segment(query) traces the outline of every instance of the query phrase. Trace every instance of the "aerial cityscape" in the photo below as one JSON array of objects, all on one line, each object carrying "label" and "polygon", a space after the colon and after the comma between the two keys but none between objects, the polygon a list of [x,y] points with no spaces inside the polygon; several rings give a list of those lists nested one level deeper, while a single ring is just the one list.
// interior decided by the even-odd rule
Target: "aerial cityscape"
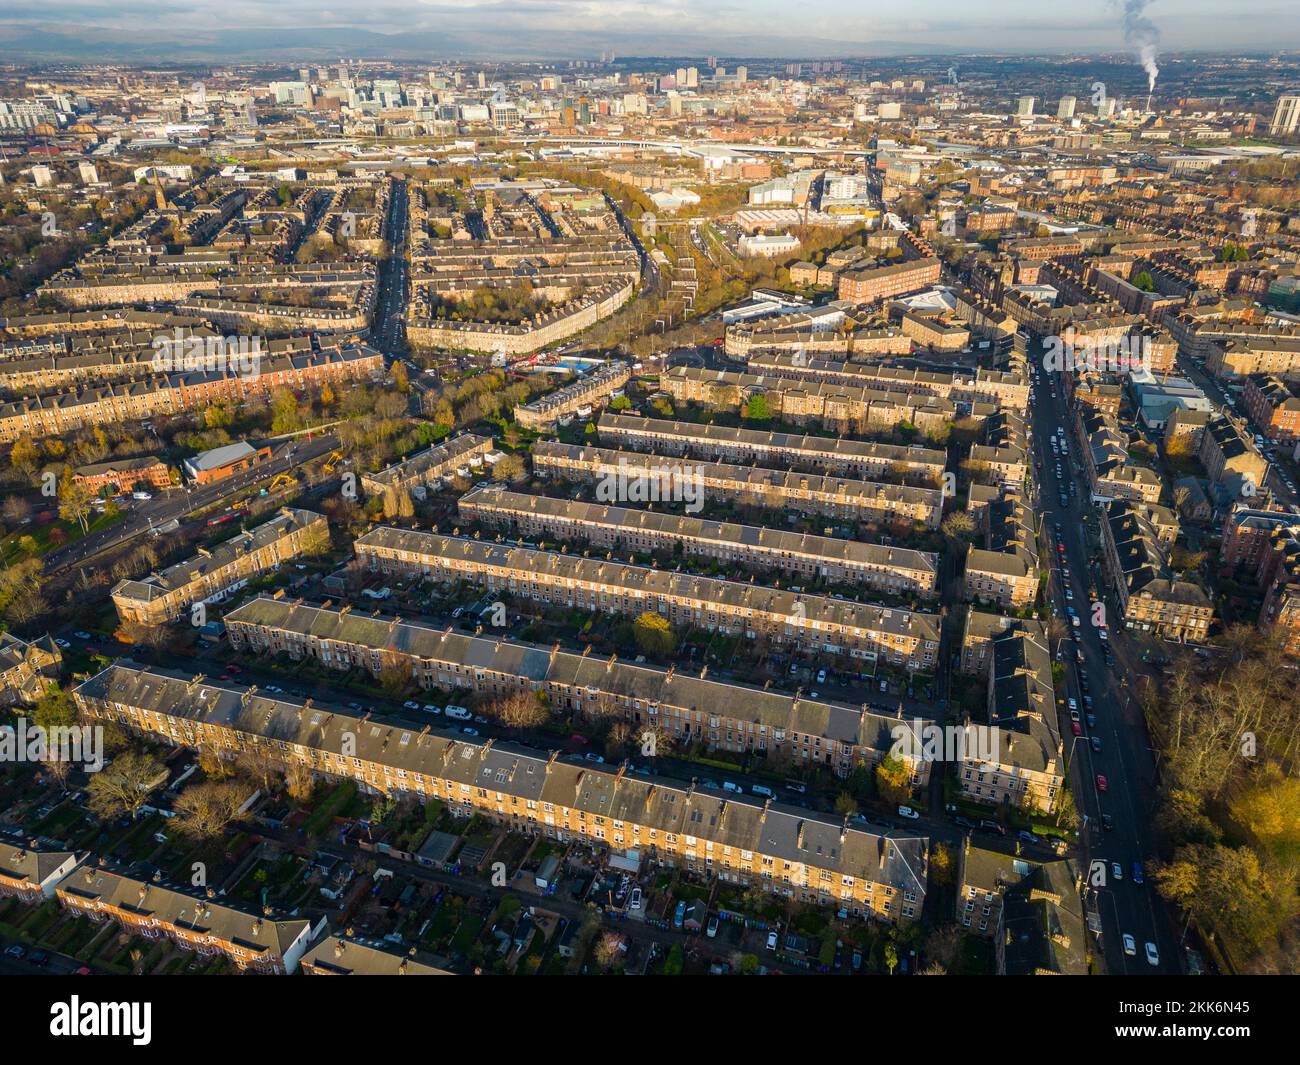
[{"label": "aerial cityscape", "polygon": [[[970,16],[943,0],[885,10],[664,4],[391,4],[367,17],[239,1],[227,7],[65,4],[0,17],[0,967],[4,975],[878,975],[1260,976],[1300,972],[1300,43],[1293,12],[1125,0],[1065,21],[1015,1]],[[74,1000],[56,1035],[102,1035]]]}]

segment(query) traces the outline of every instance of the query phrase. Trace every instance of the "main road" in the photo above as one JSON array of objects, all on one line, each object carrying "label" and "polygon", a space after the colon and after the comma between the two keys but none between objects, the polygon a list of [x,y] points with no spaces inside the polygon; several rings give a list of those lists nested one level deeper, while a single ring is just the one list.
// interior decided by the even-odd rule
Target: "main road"
[{"label": "main road", "polygon": [[181,520],[261,481],[296,467],[335,450],[340,445],[337,437],[329,433],[309,439],[291,439],[275,445],[269,461],[218,482],[198,488],[175,488],[159,494],[152,499],[132,507],[123,521],[88,535],[47,555],[44,564],[45,573],[51,574],[80,565],[102,552],[126,542],[174,519]]},{"label": "main road", "polygon": [[[1084,888],[1092,894],[1102,921],[1101,951],[1107,972],[1121,974],[1182,973],[1182,954],[1167,910],[1151,882],[1134,882],[1134,863],[1145,865],[1153,855],[1152,816],[1157,800],[1155,765],[1142,710],[1127,684],[1133,674],[1123,636],[1113,624],[1106,627],[1108,640],[1102,640],[1102,628],[1094,624],[1093,598],[1107,601],[1104,580],[1088,541],[1087,520],[1095,506],[1091,500],[1079,443],[1074,437],[1059,376],[1040,370],[1035,381],[1030,410],[1036,463],[1041,463],[1039,508],[1042,557],[1047,560],[1049,603],[1059,617],[1072,605],[1080,617],[1077,628],[1067,620],[1067,636],[1059,641],[1066,672],[1061,699],[1075,698],[1082,712],[1085,705],[1079,669],[1086,671],[1096,721],[1075,738],[1065,706],[1060,706],[1060,725],[1072,794],[1079,814],[1087,820],[1079,835],[1085,873],[1098,861],[1105,884]],[[1064,427],[1068,448],[1060,459],[1051,450],[1051,439]],[[1152,967],[1144,955],[1146,942],[1155,943],[1160,962]],[[1126,954],[1121,939],[1126,933],[1134,939],[1135,955]],[[1111,602],[1100,620],[1119,616]],[[1106,778],[1107,790],[1100,790],[1098,775]],[[1114,828],[1103,828],[1103,815],[1109,818]],[[1092,737],[1098,737],[1100,750],[1093,750]],[[1063,561],[1071,573],[1067,580],[1062,569]],[[1066,492],[1066,505],[1060,506],[1061,491]],[[1062,478],[1054,473],[1059,460]]]}]

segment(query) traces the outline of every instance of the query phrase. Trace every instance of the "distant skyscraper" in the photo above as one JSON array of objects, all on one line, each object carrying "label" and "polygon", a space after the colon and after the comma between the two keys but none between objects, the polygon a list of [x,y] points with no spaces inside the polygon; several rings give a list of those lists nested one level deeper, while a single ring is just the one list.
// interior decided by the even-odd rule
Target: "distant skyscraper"
[{"label": "distant skyscraper", "polygon": [[698,88],[699,80],[699,75],[697,67],[688,67],[686,73],[687,77],[686,84],[686,88]]},{"label": "distant skyscraper", "polygon": [[1024,118],[1033,116],[1036,99],[1032,96],[1023,96],[1018,99],[1017,116]]},{"label": "distant skyscraper", "polygon": [[477,82],[478,88],[483,89],[487,88],[486,73],[480,70],[477,75]]},{"label": "distant skyscraper", "polygon": [[1069,119],[1073,118],[1075,113],[1076,99],[1074,96],[1063,96],[1059,103],[1057,117],[1060,119]]},{"label": "distant skyscraper", "polygon": [[738,66],[736,70],[736,77],[737,83],[742,85],[747,82],[747,67],[743,66]]},{"label": "distant skyscraper", "polygon": [[1097,111],[1098,118],[1104,119],[1108,119],[1114,116],[1118,106],[1118,101],[1114,97],[1106,96],[1098,102]]},{"label": "distant skyscraper", "polygon": [[1300,126],[1300,94],[1287,94],[1279,97],[1269,129],[1270,134],[1280,136],[1294,134]]}]

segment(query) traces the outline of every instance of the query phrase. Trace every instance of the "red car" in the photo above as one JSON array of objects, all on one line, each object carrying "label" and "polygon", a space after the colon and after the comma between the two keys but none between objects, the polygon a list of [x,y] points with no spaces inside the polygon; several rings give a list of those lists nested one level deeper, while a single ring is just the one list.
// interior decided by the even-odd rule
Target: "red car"
[{"label": "red car", "polygon": [[1098,791],[1105,792],[1108,790],[1108,783],[1107,779],[1104,775],[1098,774],[1096,780]]},{"label": "red car", "polygon": [[1074,736],[1078,736],[1082,734],[1082,730],[1078,721],[1071,721],[1071,730]]}]

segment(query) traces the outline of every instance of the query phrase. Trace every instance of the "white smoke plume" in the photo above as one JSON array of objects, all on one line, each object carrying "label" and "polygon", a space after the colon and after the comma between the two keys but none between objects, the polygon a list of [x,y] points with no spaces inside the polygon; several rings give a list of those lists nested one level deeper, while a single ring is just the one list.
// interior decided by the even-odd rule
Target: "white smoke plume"
[{"label": "white smoke plume", "polygon": [[1156,60],[1159,32],[1155,25],[1145,16],[1144,12],[1149,0],[1122,0],[1122,24],[1125,42],[1137,52],[1142,66],[1148,75],[1149,92],[1153,91],[1159,72]]}]

